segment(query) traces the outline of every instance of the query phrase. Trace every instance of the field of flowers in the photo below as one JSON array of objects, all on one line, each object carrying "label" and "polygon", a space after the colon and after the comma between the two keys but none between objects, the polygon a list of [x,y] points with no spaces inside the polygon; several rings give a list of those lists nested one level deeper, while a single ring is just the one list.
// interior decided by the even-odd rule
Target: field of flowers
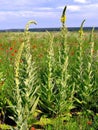
[{"label": "field of flowers", "polygon": [[94,29],[90,32],[83,32],[83,25],[85,21],[82,22],[79,32],[69,32],[65,26],[65,18],[62,14],[61,23],[62,21],[62,27],[60,32],[29,32],[28,30],[30,24],[36,22],[31,21],[26,25],[26,29],[23,33],[19,32],[14,33],[8,32],[4,33],[0,33],[0,129],[3,130],[98,130],[98,36]]},{"label": "field of flowers", "polygon": [[25,129],[27,130],[32,126],[32,130],[36,129],[55,130],[97,130],[98,126],[98,43],[98,39],[97,32],[83,32],[82,36],[79,32],[70,32],[62,29],[61,32],[53,32],[51,33],[47,32],[39,33],[35,32],[13,33],[0,33],[0,124],[2,129],[10,129],[21,130]]}]

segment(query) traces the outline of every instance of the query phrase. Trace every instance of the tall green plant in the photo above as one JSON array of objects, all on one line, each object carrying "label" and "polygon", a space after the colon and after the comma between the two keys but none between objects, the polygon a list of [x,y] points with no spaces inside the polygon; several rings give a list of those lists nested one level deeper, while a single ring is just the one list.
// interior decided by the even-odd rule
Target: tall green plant
[{"label": "tall green plant", "polygon": [[[47,57],[47,69],[44,73],[43,79],[44,77],[44,82],[42,83],[41,92],[40,100],[40,104],[39,104],[41,109],[44,114],[43,115],[47,117],[41,117],[40,122],[40,124],[43,118],[44,122],[43,123],[47,120],[48,121],[44,124],[49,124],[53,125],[55,128],[55,124],[58,128],[58,129],[62,127],[61,126],[59,127],[57,126],[57,122],[62,122],[62,125],[64,120],[69,120],[70,116],[71,116],[69,113],[70,111],[73,107],[73,100],[72,102],[73,96],[73,91],[71,91],[70,86],[69,84],[68,86],[68,81],[70,77],[68,69],[69,62],[68,61],[68,46],[66,40],[66,32],[63,38],[64,45],[62,46],[64,47],[59,50],[59,56],[58,61],[56,60],[54,55],[53,40],[53,35],[50,35],[49,40],[50,46]],[[54,118],[55,116],[56,118],[54,121],[54,125],[53,124],[52,118]],[[48,119],[49,118],[51,119]],[[63,125],[62,126],[63,128]]]},{"label": "tall green plant", "polygon": [[[54,54],[53,41],[53,35],[49,37],[50,48],[48,53],[47,60],[47,73],[45,73],[45,77],[44,84],[43,84],[41,89],[42,93],[41,98],[41,106],[44,111],[42,112],[48,112],[47,116],[49,119],[49,117],[53,118],[56,117],[55,121],[54,122],[54,127],[56,127],[59,129],[61,129],[63,126],[60,125],[59,127],[58,122],[63,124],[64,120],[69,120],[71,115],[70,116],[70,111],[73,107],[73,100],[74,88],[72,92],[70,86],[68,83],[70,78],[69,69],[68,70],[69,64],[69,48],[67,42],[67,32],[65,28],[66,27],[63,27],[61,33],[62,40],[61,45],[59,49],[59,51],[58,58],[56,59]],[[47,124],[49,124],[53,125],[52,120],[51,118],[49,122],[47,118]],[[50,125],[49,127],[46,128],[50,128]],[[66,13],[62,14],[65,15],[65,14]],[[65,21],[64,22],[65,24]]]},{"label": "tall green plant", "polygon": [[56,113],[55,108],[55,102],[56,98],[55,91],[55,79],[54,75],[55,63],[54,53],[53,44],[53,38],[54,40],[53,34],[52,36],[49,32],[49,39],[50,47],[48,51],[47,60],[47,66],[46,70],[47,69],[45,73],[44,71],[43,81],[45,82],[42,82],[41,92],[41,96],[40,103],[41,107],[44,111],[45,112],[49,115],[47,116],[51,115],[52,116]]},{"label": "tall green plant", "polygon": [[4,85],[5,85],[5,77],[3,73],[1,71],[0,74],[0,125],[2,122],[2,125],[5,121],[5,116],[7,108],[7,98],[5,92],[7,90]]},{"label": "tall green plant", "polygon": [[[57,106],[57,112],[59,116],[64,117],[65,117],[65,121],[67,118],[68,120],[70,116],[71,115],[67,113],[71,112],[70,111],[73,107],[73,98],[74,90],[75,89],[71,90],[71,87],[69,83],[70,76],[69,67],[69,51],[68,40],[67,42],[68,38],[68,32],[66,27],[64,25],[63,27],[60,34],[61,36],[62,41],[61,42],[61,46],[59,48],[58,59],[56,65],[57,63],[57,66],[56,71],[55,69],[57,75],[56,76],[56,83],[58,91],[56,102]],[[66,5],[63,11],[62,16],[62,18],[65,14],[66,8]],[[68,116],[66,115],[68,114]],[[65,21],[64,22],[65,24]]]},{"label": "tall green plant", "polygon": [[[27,28],[24,33],[24,41],[21,45],[18,51],[15,62],[15,82],[14,93],[15,95],[13,100],[15,101],[15,104],[14,104],[9,101],[10,107],[12,107],[12,108],[14,112],[14,116],[12,118],[16,123],[16,127],[11,129],[20,130],[25,130],[23,129],[29,130],[31,124],[33,123],[34,119],[33,115],[37,105],[39,98],[37,94],[37,92],[39,88],[37,76],[37,67],[36,69],[35,64],[32,60],[32,56],[30,51],[30,47],[29,36],[28,28]],[[32,21],[31,21],[27,23],[27,27],[32,23],[36,23]]]},{"label": "tall green plant", "polygon": [[[84,103],[84,105],[85,109],[89,111],[90,110],[97,111],[92,109],[96,109],[97,103],[94,99],[96,98],[94,97],[98,97],[97,92],[98,94],[98,90],[96,84],[96,78],[95,73],[96,73],[95,71],[96,69],[94,61],[94,48],[95,50],[94,43],[95,45],[94,41],[93,36],[94,38],[93,30],[94,32],[94,28],[93,27],[92,32],[90,36],[90,40],[91,38],[90,42],[90,46],[88,55],[87,59],[88,57],[87,63],[87,67],[86,67],[84,75],[85,75],[84,84],[84,88],[82,94],[83,99]],[[92,105],[89,105],[90,104]]]},{"label": "tall green plant", "polygon": [[74,93],[75,102],[78,102],[75,104],[77,108],[77,103],[79,105],[78,108],[78,109],[81,108],[82,103],[82,99],[81,98],[84,85],[84,75],[83,77],[84,73],[84,59],[83,50],[84,52],[83,47],[83,32],[84,34],[83,29],[83,25],[85,21],[84,19],[83,22],[81,24],[80,31],[79,29],[78,44],[76,54],[75,61],[75,65],[72,71],[73,84],[75,88],[75,95]]},{"label": "tall green plant", "polygon": [[70,85],[68,83],[70,77],[69,68],[68,70],[69,64],[69,49],[67,41],[67,36],[66,31],[62,30],[64,31],[60,33],[62,34],[63,32],[62,39],[62,44],[59,50],[59,57],[58,66],[57,70],[59,74],[57,76],[57,80],[56,80],[59,92],[58,97],[59,95],[58,101],[59,101],[58,105],[59,103],[59,107],[58,109],[60,113],[59,114],[67,111],[68,110],[69,112],[72,107],[71,96],[73,95],[70,90]]}]

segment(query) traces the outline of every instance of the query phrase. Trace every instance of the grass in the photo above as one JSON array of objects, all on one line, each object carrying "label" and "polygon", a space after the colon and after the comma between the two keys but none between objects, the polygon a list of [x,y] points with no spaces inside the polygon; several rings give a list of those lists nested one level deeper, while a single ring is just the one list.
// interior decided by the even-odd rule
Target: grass
[{"label": "grass", "polygon": [[19,32],[15,33],[8,32],[4,33],[0,33],[0,128],[5,129],[18,130],[22,130],[24,129],[29,130],[32,126],[32,129],[51,130],[97,130],[98,126],[98,100],[97,102],[98,94],[98,39],[97,32],[83,32],[82,23],[81,25],[80,32],[70,32],[65,29],[63,20],[63,29],[59,32],[30,32],[29,33],[27,29],[24,33]]}]

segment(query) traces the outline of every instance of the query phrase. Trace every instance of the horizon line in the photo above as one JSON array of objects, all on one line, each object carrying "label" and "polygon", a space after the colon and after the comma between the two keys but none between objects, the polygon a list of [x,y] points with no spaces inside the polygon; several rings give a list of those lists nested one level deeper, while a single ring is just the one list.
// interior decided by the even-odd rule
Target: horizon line
[{"label": "horizon line", "polygon": [[[61,31],[59,30],[63,27],[44,27],[46,28],[43,27],[41,28],[30,28],[29,31],[47,31],[45,30],[52,31]],[[17,32],[21,31],[19,32],[26,30],[22,28],[11,28],[9,29],[0,29],[0,32],[8,32],[6,31],[11,32],[11,31],[14,32],[16,31]],[[69,30],[70,31],[78,30],[80,27],[67,27]],[[93,27],[89,26],[85,27],[82,28],[85,30],[91,30]],[[98,27],[94,27],[94,29],[94,30],[98,30]]]}]

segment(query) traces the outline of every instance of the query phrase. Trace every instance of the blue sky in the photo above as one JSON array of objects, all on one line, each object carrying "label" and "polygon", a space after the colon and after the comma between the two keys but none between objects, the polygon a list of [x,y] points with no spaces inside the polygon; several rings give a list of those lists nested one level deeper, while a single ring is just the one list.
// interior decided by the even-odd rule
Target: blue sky
[{"label": "blue sky", "polygon": [[28,20],[33,20],[37,21],[37,26],[33,25],[34,28],[54,27],[59,27],[61,26],[60,19],[64,6],[67,5],[67,9],[66,14],[67,18],[66,25],[69,27],[77,27],[81,25],[82,20],[86,19],[86,21],[85,26],[89,26],[93,27],[97,26],[98,28],[98,0],[0,0],[0,29],[20,28],[24,28],[24,27]]}]

